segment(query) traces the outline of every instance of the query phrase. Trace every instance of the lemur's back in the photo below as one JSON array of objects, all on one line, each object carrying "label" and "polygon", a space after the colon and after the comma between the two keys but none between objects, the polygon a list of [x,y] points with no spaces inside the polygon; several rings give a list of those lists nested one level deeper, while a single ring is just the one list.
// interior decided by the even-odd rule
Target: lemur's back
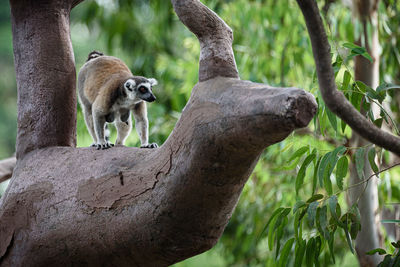
[{"label": "lemur's back", "polygon": [[119,59],[111,56],[99,56],[93,59],[89,59],[81,69],[78,75],[78,89],[81,100],[87,100],[91,103],[93,103],[99,93],[107,95],[112,93],[111,91],[117,89],[122,81],[133,76],[126,64]]}]

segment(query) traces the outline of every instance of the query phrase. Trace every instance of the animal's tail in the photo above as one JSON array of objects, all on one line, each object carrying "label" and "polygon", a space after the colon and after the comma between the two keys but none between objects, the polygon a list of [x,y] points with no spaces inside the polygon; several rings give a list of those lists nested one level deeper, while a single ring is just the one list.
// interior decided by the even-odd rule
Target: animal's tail
[{"label": "animal's tail", "polygon": [[103,53],[95,50],[93,51],[90,53],[89,53],[87,61],[89,61],[96,58],[104,55]]}]

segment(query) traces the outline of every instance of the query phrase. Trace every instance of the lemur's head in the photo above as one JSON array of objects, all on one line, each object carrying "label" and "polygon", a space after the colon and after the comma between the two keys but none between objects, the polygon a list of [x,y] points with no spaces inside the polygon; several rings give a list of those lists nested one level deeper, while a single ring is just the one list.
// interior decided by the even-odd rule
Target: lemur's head
[{"label": "lemur's head", "polygon": [[152,102],[157,99],[156,98],[152,92],[152,86],[157,84],[157,80],[153,78],[138,77],[138,76],[133,78],[129,78],[124,84],[124,89],[126,94],[128,98],[134,101],[138,101],[143,100],[148,102]]}]

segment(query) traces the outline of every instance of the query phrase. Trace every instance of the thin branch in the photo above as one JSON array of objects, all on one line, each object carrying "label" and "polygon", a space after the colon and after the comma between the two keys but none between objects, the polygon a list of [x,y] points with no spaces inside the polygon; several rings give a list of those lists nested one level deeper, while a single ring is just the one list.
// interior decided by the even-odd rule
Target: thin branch
[{"label": "thin branch", "polygon": [[394,153],[400,156],[400,138],[378,128],[354,108],[350,102],[346,99],[342,92],[337,90],[334,75],[333,69],[331,64],[330,47],[323,24],[318,8],[315,0],[296,0],[302,11],[306,22],[312,45],[313,53],[316,65],[319,84],[321,93],[324,101],[330,110],[344,121],[356,132],[365,139]]}]

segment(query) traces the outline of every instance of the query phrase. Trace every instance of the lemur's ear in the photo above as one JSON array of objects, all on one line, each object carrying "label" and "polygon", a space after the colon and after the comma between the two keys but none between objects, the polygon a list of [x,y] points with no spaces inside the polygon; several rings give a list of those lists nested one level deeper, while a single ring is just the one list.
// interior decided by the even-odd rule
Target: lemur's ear
[{"label": "lemur's ear", "polygon": [[134,87],[136,84],[136,82],[134,80],[130,79],[129,79],[125,82],[124,87],[130,91],[132,91]]},{"label": "lemur's ear", "polygon": [[150,82],[151,86],[157,85],[158,83],[158,81],[154,78],[149,78],[148,81]]}]

